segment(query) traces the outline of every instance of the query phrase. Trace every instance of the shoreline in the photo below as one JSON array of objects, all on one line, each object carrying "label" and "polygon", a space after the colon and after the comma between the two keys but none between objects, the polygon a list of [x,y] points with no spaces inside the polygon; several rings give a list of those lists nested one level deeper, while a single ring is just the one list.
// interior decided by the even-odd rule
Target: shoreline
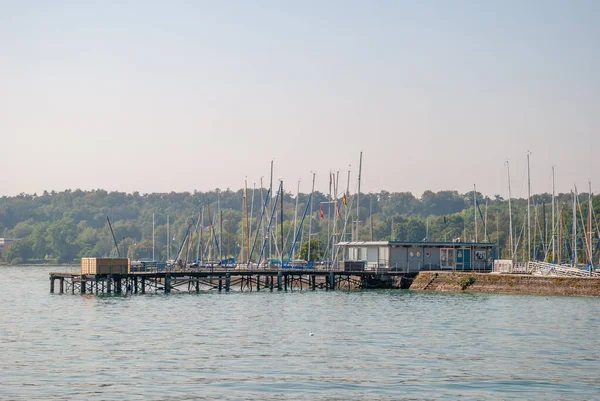
[{"label": "shoreline", "polygon": [[474,293],[484,293],[514,295],[574,296],[595,297],[600,297],[600,278],[588,277],[539,276],[533,275],[461,272],[420,272],[414,279],[409,290],[425,292]]}]

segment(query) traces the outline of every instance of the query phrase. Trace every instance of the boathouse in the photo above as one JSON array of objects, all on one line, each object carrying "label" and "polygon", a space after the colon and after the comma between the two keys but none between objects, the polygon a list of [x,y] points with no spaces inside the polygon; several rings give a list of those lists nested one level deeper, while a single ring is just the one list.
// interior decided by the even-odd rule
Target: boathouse
[{"label": "boathouse", "polygon": [[465,242],[412,242],[390,241],[361,241],[357,242],[342,242],[337,245],[343,249],[344,270],[373,270],[388,269],[392,271],[415,272],[426,270],[492,271],[497,244],[493,243]]}]

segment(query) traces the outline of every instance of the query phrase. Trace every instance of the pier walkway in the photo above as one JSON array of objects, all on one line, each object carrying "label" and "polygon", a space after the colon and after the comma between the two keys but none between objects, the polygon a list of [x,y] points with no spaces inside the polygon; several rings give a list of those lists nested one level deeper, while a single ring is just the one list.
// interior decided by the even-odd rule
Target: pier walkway
[{"label": "pier walkway", "polygon": [[86,275],[70,273],[50,272],[50,293],[111,294],[133,294],[212,291],[266,291],[327,290],[325,291],[344,289],[348,290],[376,288],[408,288],[411,280],[404,272],[350,271],[303,270],[290,269],[276,270],[271,269],[257,270],[220,270],[201,269],[194,271],[139,272],[122,274],[108,274]]}]

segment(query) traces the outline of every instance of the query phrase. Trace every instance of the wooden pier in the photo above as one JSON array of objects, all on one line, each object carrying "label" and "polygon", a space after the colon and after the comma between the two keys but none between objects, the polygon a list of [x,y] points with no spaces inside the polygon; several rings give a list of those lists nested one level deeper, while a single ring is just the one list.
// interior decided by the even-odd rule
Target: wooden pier
[{"label": "wooden pier", "polygon": [[201,269],[197,271],[140,272],[121,274],[100,274],[90,275],[54,272],[50,273],[50,292],[78,294],[135,294],[180,292],[197,293],[204,291],[282,291],[323,290],[327,291],[387,288],[408,288],[411,279],[401,272],[387,272],[361,271],[357,272],[316,270],[219,270]]}]

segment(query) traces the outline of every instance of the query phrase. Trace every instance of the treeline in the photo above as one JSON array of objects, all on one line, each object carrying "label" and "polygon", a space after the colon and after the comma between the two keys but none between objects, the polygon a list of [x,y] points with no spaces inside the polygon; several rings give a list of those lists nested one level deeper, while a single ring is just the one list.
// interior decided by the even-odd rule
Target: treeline
[{"label": "treeline", "polygon": [[[193,259],[200,252],[206,255],[239,258],[247,253],[246,210],[253,244],[266,196],[266,189],[249,190],[246,200],[244,190],[217,190],[207,192],[132,194],[120,192],[70,190],[0,198],[0,232],[4,238],[20,239],[1,253],[0,258],[9,263],[25,263],[39,261],[62,263],[71,262],[83,257],[104,257],[116,255],[115,245],[107,223],[109,216],[120,253],[133,259],[152,258],[159,260],[176,257],[191,224],[192,247],[189,240],[183,250],[185,259]],[[357,218],[356,196],[338,196],[336,205],[323,193],[314,193],[311,212],[307,206],[308,194],[300,194],[298,200],[290,193],[284,193],[282,225],[279,208],[273,215],[272,234],[277,239],[272,246],[274,254],[279,252],[282,229],[286,256],[294,239],[294,218],[298,228],[306,208],[307,212],[297,243],[298,251],[308,240],[309,224],[316,245],[310,259],[326,257],[335,225],[335,241],[349,240],[448,241],[459,238],[465,241],[478,240],[498,243],[503,256],[509,255],[509,224],[508,201],[497,195],[492,198],[476,193],[478,207],[474,208],[473,193],[460,194],[456,191],[425,192],[419,199],[409,192],[394,193],[383,191],[376,193],[361,193]],[[532,242],[538,257],[548,251],[552,231],[551,194],[534,195],[531,200]],[[514,244],[522,244],[526,237],[527,199],[512,199]],[[572,195],[560,194],[557,198],[557,221],[565,238],[569,234],[572,220]],[[577,218],[583,222],[587,213],[587,194],[580,196]],[[272,209],[265,211],[257,243],[261,245],[264,226],[268,224]],[[594,197],[595,216],[600,210],[600,197]]]}]

